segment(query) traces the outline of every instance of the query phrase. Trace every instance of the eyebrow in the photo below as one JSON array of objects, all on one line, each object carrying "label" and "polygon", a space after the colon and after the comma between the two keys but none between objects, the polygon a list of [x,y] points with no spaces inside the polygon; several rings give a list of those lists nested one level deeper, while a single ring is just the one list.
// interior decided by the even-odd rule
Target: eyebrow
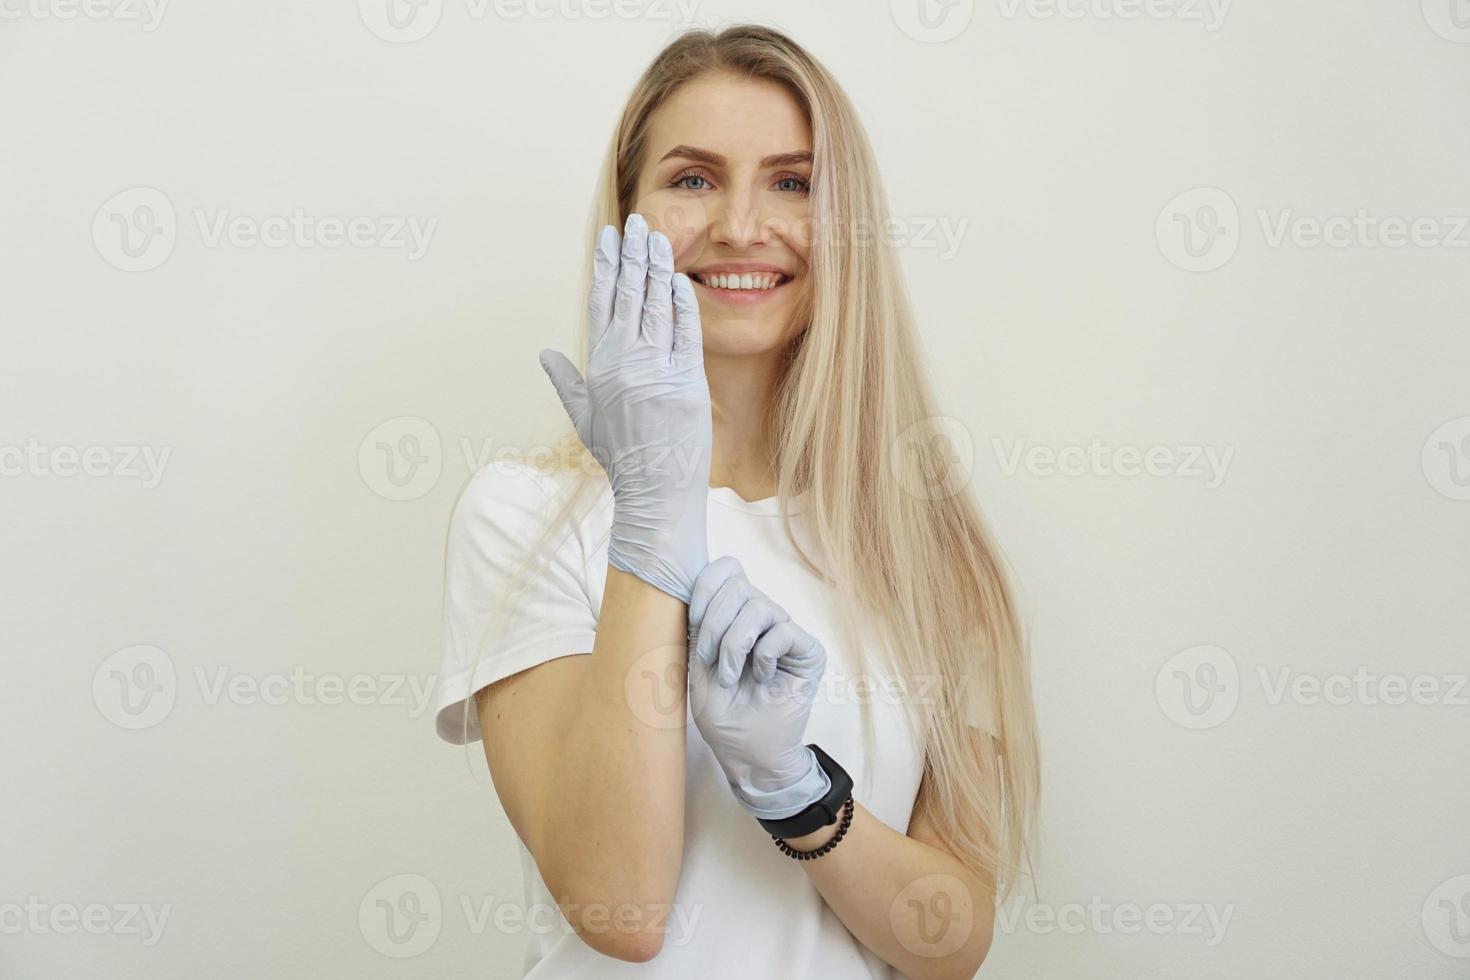
[{"label": "eyebrow", "polygon": [[[706,163],[712,166],[723,167],[729,162],[723,155],[701,148],[681,144],[673,148],[660,158],[659,163],[677,157]],[[793,151],[767,156],[760,161],[760,167],[764,169],[812,162],[813,158],[812,153],[807,151]]]}]

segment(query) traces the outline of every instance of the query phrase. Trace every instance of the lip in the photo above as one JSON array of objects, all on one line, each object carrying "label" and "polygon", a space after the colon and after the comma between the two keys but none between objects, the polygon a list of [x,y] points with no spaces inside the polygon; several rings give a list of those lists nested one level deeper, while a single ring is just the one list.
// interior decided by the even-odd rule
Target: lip
[{"label": "lip", "polygon": [[[694,285],[697,295],[708,297],[715,302],[736,307],[750,307],[773,301],[777,294],[794,280],[788,276],[776,286],[762,290],[739,290],[708,287],[691,274],[690,279]],[[718,272],[729,274],[746,271],[757,272],[780,272],[778,270],[767,267],[758,269],[744,270],[721,268],[708,270],[705,274],[714,274]]]},{"label": "lip", "polygon": [[764,273],[772,273],[782,275],[789,279],[793,277],[791,273],[785,269],[771,264],[752,261],[731,261],[727,262],[715,263],[698,268],[686,270],[689,275]]},{"label": "lip", "polygon": [[[686,271],[695,286],[697,294],[708,297],[713,301],[733,307],[750,307],[772,301],[778,293],[795,279],[792,273],[776,265],[757,261],[730,260],[707,265]],[[737,275],[764,273],[779,275],[783,280],[776,286],[763,290],[735,290],[710,287],[699,281],[698,276],[720,274]]]}]

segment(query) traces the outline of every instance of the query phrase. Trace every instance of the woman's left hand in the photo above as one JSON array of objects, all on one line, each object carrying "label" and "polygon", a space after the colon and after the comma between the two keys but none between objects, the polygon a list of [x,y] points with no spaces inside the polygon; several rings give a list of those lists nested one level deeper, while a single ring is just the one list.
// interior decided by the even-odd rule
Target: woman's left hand
[{"label": "woman's left hand", "polygon": [[831,782],[802,740],[824,670],[827,656],[821,642],[791,621],[786,612],[750,583],[736,558],[725,556],[707,564],[696,577],[689,609],[689,663],[690,707],[697,727],[713,752],[739,802],[757,818],[778,819],[795,815],[827,794]]}]

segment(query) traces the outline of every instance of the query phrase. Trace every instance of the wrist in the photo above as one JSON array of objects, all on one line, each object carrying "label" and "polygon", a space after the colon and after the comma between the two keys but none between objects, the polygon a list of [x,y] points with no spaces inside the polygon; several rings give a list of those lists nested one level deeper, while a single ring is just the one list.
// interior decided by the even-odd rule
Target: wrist
[{"label": "wrist", "polygon": [[615,519],[607,541],[607,562],[616,569],[636,576],[687,605],[694,592],[694,580],[709,561],[709,551],[703,525],[685,535],[666,535],[648,532],[647,527],[619,525]]},{"label": "wrist", "polygon": [[608,542],[608,560],[613,566],[638,577],[687,604],[691,600],[693,584],[700,571],[709,561],[704,513],[698,514],[698,521],[688,521],[684,526],[662,527],[656,524],[619,514],[615,511]]},{"label": "wrist", "polygon": [[801,744],[793,753],[793,760],[774,770],[769,768],[748,769],[729,781],[738,801],[752,815],[763,820],[780,820],[799,814],[831,791],[831,781],[810,748]]},{"label": "wrist", "polygon": [[819,856],[841,839],[850,824],[854,805],[852,797],[853,782],[849,774],[814,742],[806,747],[811,750],[829,781],[829,789],[804,809],[791,817],[777,819],[759,818],[761,826],[779,842],[785,839],[803,839],[837,822],[840,816],[842,824],[824,847],[820,844],[808,857]]},{"label": "wrist", "polygon": [[831,840],[838,832],[841,825],[841,821],[835,821],[810,833],[798,836],[786,837],[780,837],[792,848],[799,851],[812,851],[820,848]]}]

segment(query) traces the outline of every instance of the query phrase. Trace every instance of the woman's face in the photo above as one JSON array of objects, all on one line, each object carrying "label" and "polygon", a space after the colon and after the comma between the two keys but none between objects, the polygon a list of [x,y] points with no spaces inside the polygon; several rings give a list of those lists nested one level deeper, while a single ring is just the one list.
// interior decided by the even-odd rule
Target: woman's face
[{"label": "woman's face", "polygon": [[798,329],[797,312],[809,283],[807,273],[811,234],[808,188],[811,172],[811,133],[798,103],[782,85],[762,79],[742,79],[722,73],[709,73],[681,86],[649,119],[647,148],[633,211],[644,215],[651,229],[663,232],[673,244],[676,271],[687,273],[695,283],[706,354],[751,355],[782,348]]}]

